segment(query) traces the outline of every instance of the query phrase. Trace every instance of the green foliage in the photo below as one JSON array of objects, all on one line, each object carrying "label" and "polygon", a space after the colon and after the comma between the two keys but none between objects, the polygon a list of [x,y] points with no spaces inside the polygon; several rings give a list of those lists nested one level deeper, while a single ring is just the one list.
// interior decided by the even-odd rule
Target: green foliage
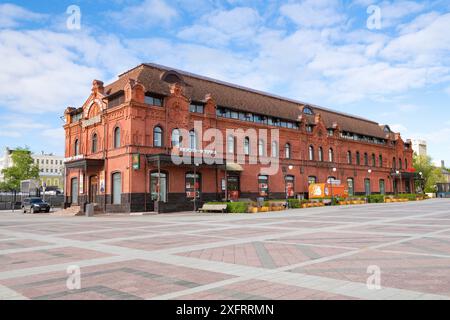
[{"label": "green foliage", "polygon": [[385,196],[383,195],[369,195],[368,198],[368,202],[371,203],[384,203],[385,199]]},{"label": "green foliage", "polygon": [[34,164],[33,159],[30,152],[28,148],[18,148],[11,154],[13,166],[2,170],[4,177],[5,182],[0,185],[0,189],[7,190],[20,190],[20,182],[24,180],[33,179],[37,179],[39,176],[39,170],[38,166]]},{"label": "green foliage", "polygon": [[422,172],[423,181],[420,183],[420,187],[427,193],[432,193],[436,192],[436,183],[444,182],[445,179],[442,173],[442,169],[437,167],[433,166],[431,157],[427,156],[420,156],[414,155],[413,161],[413,165],[417,173]]},{"label": "green foliage", "polygon": [[396,196],[397,198],[402,199],[408,199],[410,201],[416,201],[416,200],[418,196],[415,194],[400,194]]},{"label": "green foliage", "polygon": [[289,208],[295,209],[297,208],[301,208],[302,202],[302,200],[296,199],[288,199]]},{"label": "green foliage", "polygon": [[247,213],[249,205],[249,203],[245,202],[229,202],[231,203],[227,203],[227,212],[230,213]]}]

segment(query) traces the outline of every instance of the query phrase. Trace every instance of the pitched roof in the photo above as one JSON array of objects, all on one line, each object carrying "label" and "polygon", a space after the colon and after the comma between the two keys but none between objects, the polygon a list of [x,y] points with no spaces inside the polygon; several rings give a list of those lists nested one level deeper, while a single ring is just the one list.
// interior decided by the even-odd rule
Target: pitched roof
[{"label": "pitched roof", "polygon": [[[377,122],[372,121],[356,116],[339,112],[315,105],[282,97],[236,85],[183,71],[155,64],[147,64],[140,65],[120,75],[118,80],[105,87],[105,93],[109,95],[116,93],[124,88],[129,79],[136,80],[144,85],[147,91],[164,95],[169,95],[169,85],[161,79],[163,74],[169,71],[173,71],[181,75],[186,86],[185,94],[193,101],[204,101],[206,94],[212,94],[218,106],[223,106],[242,111],[282,118],[287,120],[298,121],[299,117],[303,115],[302,110],[304,106],[309,106],[316,114],[320,114],[327,128],[333,128],[336,123],[341,130],[386,139],[386,134]],[[307,120],[311,123],[311,117],[307,115]]]}]

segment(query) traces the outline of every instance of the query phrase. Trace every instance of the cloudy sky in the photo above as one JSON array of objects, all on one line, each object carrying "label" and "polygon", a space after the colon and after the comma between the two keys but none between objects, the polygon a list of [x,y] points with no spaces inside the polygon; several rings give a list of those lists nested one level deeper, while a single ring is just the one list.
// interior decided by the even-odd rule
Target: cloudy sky
[{"label": "cloudy sky", "polygon": [[[61,116],[67,106],[80,106],[89,95],[92,79],[100,79],[107,83],[115,79],[118,74],[142,62],[158,63],[369,118],[401,132],[404,138],[422,138],[428,141],[430,154],[436,161],[443,159],[450,165],[450,2],[446,0],[426,1],[326,0],[266,0],[95,0],[75,1],[50,0],[44,1],[13,1],[0,4],[0,147],[28,146],[35,152],[46,151],[63,155],[64,141]],[[73,4],[81,11],[80,29],[77,22]]]}]

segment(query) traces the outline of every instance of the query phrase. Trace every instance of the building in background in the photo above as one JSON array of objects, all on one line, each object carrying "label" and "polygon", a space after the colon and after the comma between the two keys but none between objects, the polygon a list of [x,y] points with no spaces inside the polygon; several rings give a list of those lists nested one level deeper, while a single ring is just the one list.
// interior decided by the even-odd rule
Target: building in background
[{"label": "building in background", "polygon": [[427,142],[424,140],[412,140],[412,148],[415,154],[419,156],[427,156]]},{"label": "building in background", "polygon": [[0,156],[0,182],[2,182],[4,181],[4,177],[2,171],[4,169],[8,168],[12,166],[12,155],[14,151],[15,150],[10,149],[7,147],[6,147],[2,156],[1,158]]},{"label": "building in background", "polygon": [[46,187],[54,187],[59,190],[64,191],[64,158],[53,154],[46,154],[42,151],[41,154],[32,154],[32,158],[34,159],[34,163],[39,166],[39,176],[40,186],[46,185]]}]

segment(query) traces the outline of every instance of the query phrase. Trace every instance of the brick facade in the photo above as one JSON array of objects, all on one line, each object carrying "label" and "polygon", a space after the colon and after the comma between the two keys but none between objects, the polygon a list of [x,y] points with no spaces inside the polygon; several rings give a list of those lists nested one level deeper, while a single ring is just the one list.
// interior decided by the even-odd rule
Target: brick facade
[{"label": "brick facade", "polygon": [[[195,121],[201,121],[203,133],[209,128],[220,129],[226,138],[225,129],[275,129],[271,126],[221,117],[217,115],[218,104],[215,99],[215,92],[207,92],[203,100],[204,113],[189,112],[190,101],[189,88],[185,83],[161,83],[167,87],[167,93],[163,97],[162,107],[146,103],[145,94],[156,91],[134,79],[119,80],[115,85],[123,88],[118,95],[121,99],[117,100],[113,94],[108,94],[102,82],[94,81],[91,95],[80,109],[68,108],[65,113],[66,121],[65,129],[66,184],[65,188],[67,203],[73,202],[74,193],[78,193],[78,202],[82,207],[86,203],[96,203],[99,210],[113,212],[154,211],[156,202],[151,198],[150,174],[158,171],[158,165],[147,161],[147,155],[169,155],[171,151],[171,133],[175,128],[193,129]],[[380,180],[384,180],[386,193],[414,191],[414,181],[407,173],[411,167],[413,151],[409,142],[405,143],[399,134],[390,133],[386,135],[386,145],[343,139],[338,122],[334,127],[332,136],[322,117],[320,110],[316,110],[312,121],[312,132],[306,131],[306,120],[298,118],[299,127],[291,129],[279,127],[279,144],[280,166],[278,173],[269,177],[269,198],[284,199],[285,191],[284,176],[289,175],[294,177],[294,193],[308,196],[308,177],[315,176],[318,182],[325,182],[330,175],[345,182],[350,178],[354,179],[354,194],[365,194],[365,179],[370,179],[371,193],[380,193]],[[166,164],[159,168],[167,177],[167,200],[157,204],[158,211],[165,212],[192,210],[194,203],[186,195],[186,173],[194,170],[193,166],[178,166]],[[201,194],[197,205],[209,200],[221,200],[225,194],[222,188],[222,179],[226,178],[224,168],[202,165],[196,171],[201,174]],[[258,194],[258,177],[261,165],[244,164],[242,172],[228,173],[240,176],[240,198],[256,198]],[[121,196],[119,200],[113,201],[113,173],[120,173]],[[163,143],[161,147],[154,147],[154,129],[157,125],[162,129]],[[140,154],[140,169],[133,168],[132,154]],[[290,144],[291,159],[284,159],[286,142]],[[402,173],[397,177],[391,173],[400,167],[399,158],[402,163]],[[115,129],[120,129],[120,143],[115,145]],[[314,161],[309,160],[309,146],[314,148]],[[318,161],[318,149],[323,148],[323,161]],[[361,158],[361,164],[357,166],[355,157],[358,151]],[[333,148],[333,161],[329,162],[328,151]],[[352,164],[348,164],[347,151],[352,153]],[[364,164],[364,153],[368,153],[369,165]],[[209,142],[205,142],[196,149],[206,149]],[[376,155],[376,165],[372,166],[372,154]],[[266,153],[271,154],[269,142]],[[330,168],[338,169],[334,174]],[[398,186],[394,191],[394,180]],[[378,163],[381,154],[382,164]],[[404,173],[406,178],[399,180]],[[256,152],[254,143],[251,148]]]}]

